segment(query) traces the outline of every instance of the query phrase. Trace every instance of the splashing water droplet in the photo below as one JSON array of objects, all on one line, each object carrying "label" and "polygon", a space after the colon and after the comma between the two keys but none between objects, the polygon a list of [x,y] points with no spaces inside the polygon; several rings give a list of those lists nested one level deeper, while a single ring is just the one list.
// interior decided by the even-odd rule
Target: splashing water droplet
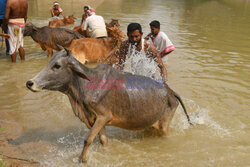
[{"label": "splashing water droplet", "polygon": [[135,75],[141,75],[149,77],[153,79],[161,79],[160,70],[157,63],[150,55],[146,55],[146,54],[142,48],[142,51],[137,51],[135,45],[132,45],[131,48],[126,56],[126,59],[124,63],[124,67],[123,71],[125,72],[129,72]]}]

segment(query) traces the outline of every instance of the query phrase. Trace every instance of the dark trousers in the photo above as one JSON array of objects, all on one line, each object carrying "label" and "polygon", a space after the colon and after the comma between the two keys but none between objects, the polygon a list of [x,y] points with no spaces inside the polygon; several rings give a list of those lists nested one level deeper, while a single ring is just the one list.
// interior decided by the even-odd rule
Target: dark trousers
[{"label": "dark trousers", "polygon": [[[6,49],[6,54],[10,53],[9,52],[9,50],[10,48],[8,39],[5,39]],[[0,19],[0,27],[1,27],[3,23],[3,19]],[[8,32],[8,28],[7,31],[5,31],[3,32],[7,34]]]}]

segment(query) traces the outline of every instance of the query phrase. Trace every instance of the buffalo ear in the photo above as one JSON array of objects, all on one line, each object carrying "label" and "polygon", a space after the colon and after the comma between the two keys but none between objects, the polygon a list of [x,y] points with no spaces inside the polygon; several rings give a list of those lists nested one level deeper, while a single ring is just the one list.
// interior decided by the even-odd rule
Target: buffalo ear
[{"label": "buffalo ear", "polygon": [[72,70],[74,72],[79,76],[83,78],[84,79],[89,80],[88,76],[87,75],[87,71],[88,73],[89,69],[78,61],[72,56],[69,56],[68,60],[70,67]]}]

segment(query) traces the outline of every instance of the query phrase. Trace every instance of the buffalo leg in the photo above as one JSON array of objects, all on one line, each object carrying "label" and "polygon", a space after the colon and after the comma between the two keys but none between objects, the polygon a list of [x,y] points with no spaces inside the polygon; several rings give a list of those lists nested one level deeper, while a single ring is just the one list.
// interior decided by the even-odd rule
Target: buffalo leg
[{"label": "buffalo leg", "polygon": [[171,112],[167,114],[167,112],[164,116],[163,119],[159,121],[159,131],[160,135],[165,136],[167,136],[169,131],[169,126],[174,115],[175,111],[175,109],[173,110],[171,110]]},{"label": "buffalo leg", "polygon": [[104,127],[100,130],[99,137],[100,141],[103,146],[107,146],[108,142],[108,137],[107,139],[105,127]]},{"label": "buffalo leg", "polygon": [[80,157],[79,161],[84,163],[85,161],[86,163],[86,156],[87,150],[90,145],[93,141],[96,136],[105,125],[108,121],[107,118],[106,118],[102,116],[100,117],[99,115],[96,120],[93,127],[91,129],[89,134],[85,140],[84,143],[84,147]]}]

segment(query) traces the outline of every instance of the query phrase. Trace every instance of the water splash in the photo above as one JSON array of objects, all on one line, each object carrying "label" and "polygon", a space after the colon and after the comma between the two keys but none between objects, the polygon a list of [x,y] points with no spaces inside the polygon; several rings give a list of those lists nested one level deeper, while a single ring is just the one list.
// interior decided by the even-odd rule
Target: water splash
[{"label": "water splash", "polygon": [[[207,129],[212,131],[212,135],[213,134],[217,136],[223,137],[231,134],[230,130],[224,128],[210,117],[209,114],[210,111],[204,108],[202,108],[198,105],[192,100],[188,99],[184,99],[184,102],[186,105],[191,121],[194,125],[195,126],[201,125],[205,125],[207,128]],[[182,110],[181,107],[178,107],[172,122],[170,125],[170,127],[182,133],[184,133],[184,129],[185,130],[191,127],[187,121],[186,116],[184,115]]]},{"label": "water splash", "polygon": [[129,48],[129,52],[126,56],[126,59],[124,63],[124,67],[123,71],[125,72],[129,72],[135,75],[141,75],[149,77],[154,79],[157,78],[157,79],[161,78],[160,71],[160,70],[157,63],[150,55],[145,55],[147,54],[143,51],[137,51],[135,45],[133,45],[132,45],[130,50]]}]

